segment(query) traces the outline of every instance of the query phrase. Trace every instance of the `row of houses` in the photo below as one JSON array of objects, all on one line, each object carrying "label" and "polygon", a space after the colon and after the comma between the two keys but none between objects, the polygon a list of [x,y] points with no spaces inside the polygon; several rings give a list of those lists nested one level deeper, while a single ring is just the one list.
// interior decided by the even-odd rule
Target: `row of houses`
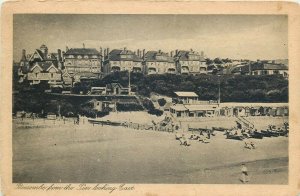
[{"label": "row of houses", "polygon": [[172,116],[177,118],[196,117],[205,117],[224,116],[228,117],[239,116],[243,117],[256,116],[288,116],[289,112],[287,104],[283,106],[268,106],[268,104],[262,103],[261,102],[260,106],[232,106],[228,107],[228,106],[209,105],[195,104],[191,105],[185,104],[177,104],[170,107],[170,112]]},{"label": "row of houses", "polygon": [[202,101],[198,100],[198,95],[193,92],[175,92],[175,98],[181,102],[178,104],[172,104],[168,109],[173,117],[179,118],[194,117],[205,117],[224,116],[228,117],[235,116],[247,117],[248,116],[288,116],[289,112],[287,103],[220,103],[216,101]]},{"label": "row of houses", "polygon": [[85,45],[81,48],[70,48],[66,47],[66,51],[57,50],[57,53],[50,53],[47,46],[43,44],[31,54],[26,54],[26,50],[22,49],[22,56],[18,70],[19,82],[27,80],[32,84],[37,84],[44,80],[49,82],[49,84],[57,85],[60,84],[70,85],[83,80],[89,80],[98,79],[113,72],[124,71],[137,72],[142,73],[147,75],[152,74],[163,74],[167,73],[172,74],[207,74],[207,67],[203,52],[200,54],[192,49],[188,51],[178,50],[167,53],[160,50],[156,51],[147,51],[143,50],[131,51],[126,48],[120,49],[115,49],[111,51],[107,48],[98,50],[94,48],[85,48]]},{"label": "row of houses", "polygon": [[229,71],[231,74],[240,75],[280,75],[286,78],[288,78],[288,66],[280,62],[276,62],[275,60],[271,61],[262,61],[258,60],[254,62],[248,62],[240,64],[229,70]]}]

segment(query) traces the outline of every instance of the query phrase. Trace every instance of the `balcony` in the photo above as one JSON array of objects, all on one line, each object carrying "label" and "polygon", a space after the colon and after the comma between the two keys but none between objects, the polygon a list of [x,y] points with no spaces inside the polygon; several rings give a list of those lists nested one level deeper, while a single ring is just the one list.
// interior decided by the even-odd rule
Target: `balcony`
[{"label": "balcony", "polygon": [[113,65],[111,68],[111,72],[119,72],[121,70],[120,67],[121,66]]},{"label": "balcony", "polygon": [[176,69],[174,68],[168,68],[167,71],[167,73],[171,74],[175,74],[176,73]]},{"label": "balcony", "polygon": [[132,72],[137,73],[141,73],[142,71],[142,69],[138,67],[134,67],[132,70]]},{"label": "balcony", "polygon": [[187,66],[183,66],[181,69],[181,74],[189,74],[189,68]]},{"label": "balcony", "polygon": [[148,70],[148,74],[156,74],[157,72],[156,68],[154,67],[149,67]]}]

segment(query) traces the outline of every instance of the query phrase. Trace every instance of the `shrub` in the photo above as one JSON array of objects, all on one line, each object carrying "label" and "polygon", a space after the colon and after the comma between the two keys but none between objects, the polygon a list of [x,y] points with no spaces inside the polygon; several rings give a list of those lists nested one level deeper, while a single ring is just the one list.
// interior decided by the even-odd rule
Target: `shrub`
[{"label": "shrub", "polygon": [[141,111],[143,110],[142,106],[136,103],[117,103],[117,110],[120,111]]},{"label": "shrub", "polygon": [[109,115],[109,111],[98,111],[97,113],[97,117],[103,117],[107,115]]},{"label": "shrub", "polygon": [[152,115],[161,116],[163,113],[164,112],[158,109],[152,109],[154,110],[149,110],[148,113]]},{"label": "shrub", "polygon": [[158,102],[161,107],[165,105],[166,104],[166,100],[163,98],[159,99],[158,98]]}]

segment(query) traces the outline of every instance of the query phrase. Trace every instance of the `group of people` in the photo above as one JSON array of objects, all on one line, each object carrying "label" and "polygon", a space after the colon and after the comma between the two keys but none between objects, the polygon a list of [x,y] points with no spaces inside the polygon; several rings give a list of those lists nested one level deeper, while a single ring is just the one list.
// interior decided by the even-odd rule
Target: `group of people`
[{"label": "group of people", "polygon": [[246,142],[245,140],[245,143],[244,148],[249,149],[255,149],[256,148],[255,144],[251,141],[252,142]]},{"label": "group of people", "polygon": [[185,134],[181,134],[177,132],[175,134],[175,139],[180,141],[180,145],[189,146],[191,145],[189,140],[195,140],[206,144],[210,142],[209,140],[210,140],[212,135],[215,135],[213,134],[209,131],[205,132],[201,131],[199,132],[201,133],[197,134],[192,133],[188,139],[186,138]]},{"label": "group of people", "polygon": [[186,146],[190,146],[191,145],[189,141],[185,136],[185,134],[180,134],[177,132],[176,131],[175,138],[175,139],[180,141],[180,145]]}]

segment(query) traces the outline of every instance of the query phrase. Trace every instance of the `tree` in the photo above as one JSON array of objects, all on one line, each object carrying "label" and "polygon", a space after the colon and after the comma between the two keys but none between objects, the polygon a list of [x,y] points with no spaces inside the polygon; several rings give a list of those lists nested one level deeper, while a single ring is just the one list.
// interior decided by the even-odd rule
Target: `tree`
[{"label": "tree", "polygon": [[212,61],[214,61],[214,63],[218,64],[222,64],[223,63],[220,58],[216,58]]},{"label": "tree", "polygon": [[166,100],[164,98],[160,98],[159,100],[158,98],[158,102],[161,107],[165,105],[166,104]]},{"label": "tree", "polygon": [[204,60],[206,60],[206,64],[209,65],[213,63],[213,60],[212,60],[208,58],[206,59]]}]

